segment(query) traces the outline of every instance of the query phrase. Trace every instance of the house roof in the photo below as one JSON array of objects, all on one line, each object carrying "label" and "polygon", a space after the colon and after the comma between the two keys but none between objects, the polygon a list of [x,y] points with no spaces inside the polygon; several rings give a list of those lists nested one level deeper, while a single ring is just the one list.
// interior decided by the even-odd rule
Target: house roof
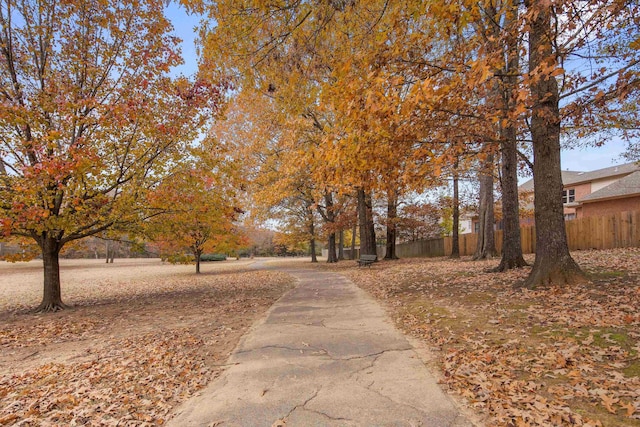
[{"label": "house roof", "polygon": [[[573,183],[574,177],[580,176],[585,174],[587,172],[574,171],[570,171],[561,171],[562,175],[562,181],[565,186],[568,183]],[[522,192],[529,192],[534,190],[534,180],[530,179],[519,186],[519,190]]]},{"label": "house roof", "polygon": [[[640,170],[640,164],[634,162],[613,166],[588,172],[576,171],[562,171],[562,181],[564,186],[571,185],[619,176],[627,175]],[[519,186],[519,191],[533,191],[534,187],[533,183],[533,179],[531,179]],[[598,193],[600,190],[599,191],[591,194]]]},{"label": "house roof", "polygon": [[584,197],[579,202],[592,202],[604,199],[608,199],[636,195],[640,195],[640,169],[636,171],[607,186]]},{"label": "house roof", "polygon": [[640,165],[635,162],[634,162],[613,166],[588,172],[580,172],[569,177],[568,181],[565,181],[563,175],[563,184],[568,185],[575,184],[613,177],[627,175],[636,171],[640,171]]}]

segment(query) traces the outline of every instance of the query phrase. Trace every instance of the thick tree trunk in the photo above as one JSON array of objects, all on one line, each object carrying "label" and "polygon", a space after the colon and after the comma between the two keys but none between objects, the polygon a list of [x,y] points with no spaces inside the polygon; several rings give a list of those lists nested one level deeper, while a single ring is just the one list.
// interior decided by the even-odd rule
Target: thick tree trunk
[{"label": "thick tree trunk", "polygon": [[506,271],[510,269],[523,267],[528,265],[524,259],[522,251],[519,216],[519,205],[517,183],[517,146],[516,131],[513,126],[509,126],[503,130],[502,153],[502,174],[501,179],[503,222],[503,231],[502,254],[501,262],[494,271]]},{"label": "thick tree trunk", "polygon": [[336,250],[336,233],[334,232],[329,234],[328,243],[328,250],[327,263],[334,263],[338,262],[338,260]]},{"label": "thick tree trunk", "polygon": [[315,238],[312,237],[310,240],[310,244],[311,260],[312,263],[316,263],[318,262],[317,258],[316,249],[316,243]]},{"label": "thick tree trunk", "polygon": [[[517,148],[517,128],[508,114],[516,108],[517,86],[517,76],[519,72],[519,50],[518,37],[512,35],[507,40],[506,53],[507,59],[502,88],[503,118],[501,126],[501,177],[503,229],[502,255],[500,265],[493,271],[506,271],[510,269],[523,267],[528,265],[523,257],[521,239],[519,215],[519,206],[517,176],[518,159]],[[509,3],[505,25],[509,34],[513,34],[512,25],[518,21],[518,13],[517,6],[513,3]]]},{"label": "thick tree trunk", "polygon": [[458,162],[456,158],[453,173],[453,187],[452,210],[452,224],[452,251],[450,255],[451,258],[460,258],[459,241],[459,180],[457,168],[458,166]]},{"label": "thick tree trunk", "polygon": [[397,230],[396,226],[397,220],[397,197],[394,192],[389,192],[387,207],[386,241],[386,250],[384,259],[391,260],[398,259],[396,252],[396,242]]},{"label": "thick tree trunk", "polygon": [[61,295],[60,270],[59,265],[59,253],[62,247],[58,240],[44,233],[38,240],[42,253],[44,272],[44,289],[42,302],[36,309],[37,312],[52,312],[61,310],[66,308],[65,304],[62,302]]},{"label": "thick tree trunk", "polygon": [[371,195],[366,193],[364,189],[358,189],[358,212],[360,228],[360,255],[377,255],[374,223],[373,221],[372,200]]},{"label": "thick tree trunk", "polygon": [[495,246],[494,227],[495,220],[494,217],[494,196],[493,189],[494,181],[493,177],[494,155],[489,155],[479,175],[480,187],[479,214],[479,232],[476,250],[473,257],[474,260],[478,260],[490,258],[497,256],[497,251]]},{"label": "thick tree trunk", "polygon": [[530,84],[532,103],[531,129],[534,155],[534,200],[536,233],[536,256],[534,265],[530,274],[522,286],[530,288],[553,283],[558,285],[569,284],[584,280],[584,276],[569,252],[563,214],[562,193],[563,187],[560,160],[560,124],[558,83],[546,70],[555,68],[552,46],[551,9],[553,5],[528,0],[525,3],[528,8],[537,8],[530,23],[529,42],[529,67],[531,71]]}]

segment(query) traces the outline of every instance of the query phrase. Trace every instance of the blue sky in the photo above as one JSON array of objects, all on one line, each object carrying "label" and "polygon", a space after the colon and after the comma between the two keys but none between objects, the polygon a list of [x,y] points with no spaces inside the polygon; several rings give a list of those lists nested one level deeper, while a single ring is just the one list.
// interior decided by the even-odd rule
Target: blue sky
[{"label": "blue sky", "polygon": [[166,15],[171,21],[174,27],[174,34],[182,39],[182,53],[184,64],[178,67],[175,67],[173,71],[176,75],[183,74],[187,76],[194,74],[197,68],[197,58],[195,46],[196,31],[193,29],[198,26],[200,21],[200,17],[195,15],[188,15],[183,7],[176,2],[171,1],[165,9]]},{"label": "blue sky", "polygon": [[601,147],[578,148],[571,150],[563,150],[561,154],[561,167],[563,170],[584,171],[589,171],[604,168],[618,164],[627,163],[628,161],[620,157],[625,150],[625,144],[621,141],[617,139],[613,139]]}]

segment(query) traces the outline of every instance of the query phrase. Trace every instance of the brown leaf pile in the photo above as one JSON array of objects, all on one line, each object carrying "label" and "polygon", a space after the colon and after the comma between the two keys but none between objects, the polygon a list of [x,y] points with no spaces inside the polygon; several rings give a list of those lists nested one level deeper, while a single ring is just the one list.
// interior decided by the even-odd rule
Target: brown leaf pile
[{"label": "brown leaf pile", "polygon": [[93,356],[90,361],[79,363],[49,363],[20,375],[3,377],[0,381],[0,397],[3,407],[1,411],[0,424],[15,423],[22,426],[57,425],[161,425],[172,407],[206,385],[214,374],[197,349],[203,345],[202,340],[194,336],[187,330],[175,330],[170,332],[154,333],[121,340],[109,340],[107,348],[99,351],[88,349],[87,354]]},{"label": "brown leaf pile", "polygon": [[[12,311],[0,313],[0,425],[35,426],[69,426],[80,425],[103,426],[154,426],[164,424],[174,407],[196,393],[221,372],[228,355],[246,329],[284,292],[292,286],[292,279],[279,272],[231,271],[219,270],[197,276],[177,271],[171,266],[165,266],[165,276],[156,269],[151,281],[141,270],[137,275],[125,274],[118,276],[119,267],[111,267],[105,278],[103,269],[95,270],[93,280],[72,286],[77,306],[63,312],[43,315]],[[121,284],[110,288],[104,281]],[[123,263],[122,270],[132,267]]]},{"label": "brown leaf pile", "polygon": [[464,397],[470,405],[486,414],[489,426],[544,426],[548,425],[587,426],[639,426],[640,419],[640,248],[577,252],[572,254],[592,279],[590,283],[575,286],[519,291],[512,286],[527,277],[529,268],[503,273],[487,273],[498,261],[452,261],[444,258],[404,260],[378,263],[372,269],[356,268],[348,262],[337,267],[374,296],[386,302],[399,325],[408,332],[424,340],[437,352],[442,369],[442,382]]}]

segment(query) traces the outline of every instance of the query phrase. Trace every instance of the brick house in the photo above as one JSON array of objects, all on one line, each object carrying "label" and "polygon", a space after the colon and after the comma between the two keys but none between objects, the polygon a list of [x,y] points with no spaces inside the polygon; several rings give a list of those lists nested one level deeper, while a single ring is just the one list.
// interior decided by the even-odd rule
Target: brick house
[{"label": "brick house", "polygon": [[[640,211],[640,163],[628,163],[588,172],[562,171],[564,215],[566,220],[591,216],[599,216],[622,211]],[[533,194],[533,180],[529,180],[519,187],[520,192]]]}]

